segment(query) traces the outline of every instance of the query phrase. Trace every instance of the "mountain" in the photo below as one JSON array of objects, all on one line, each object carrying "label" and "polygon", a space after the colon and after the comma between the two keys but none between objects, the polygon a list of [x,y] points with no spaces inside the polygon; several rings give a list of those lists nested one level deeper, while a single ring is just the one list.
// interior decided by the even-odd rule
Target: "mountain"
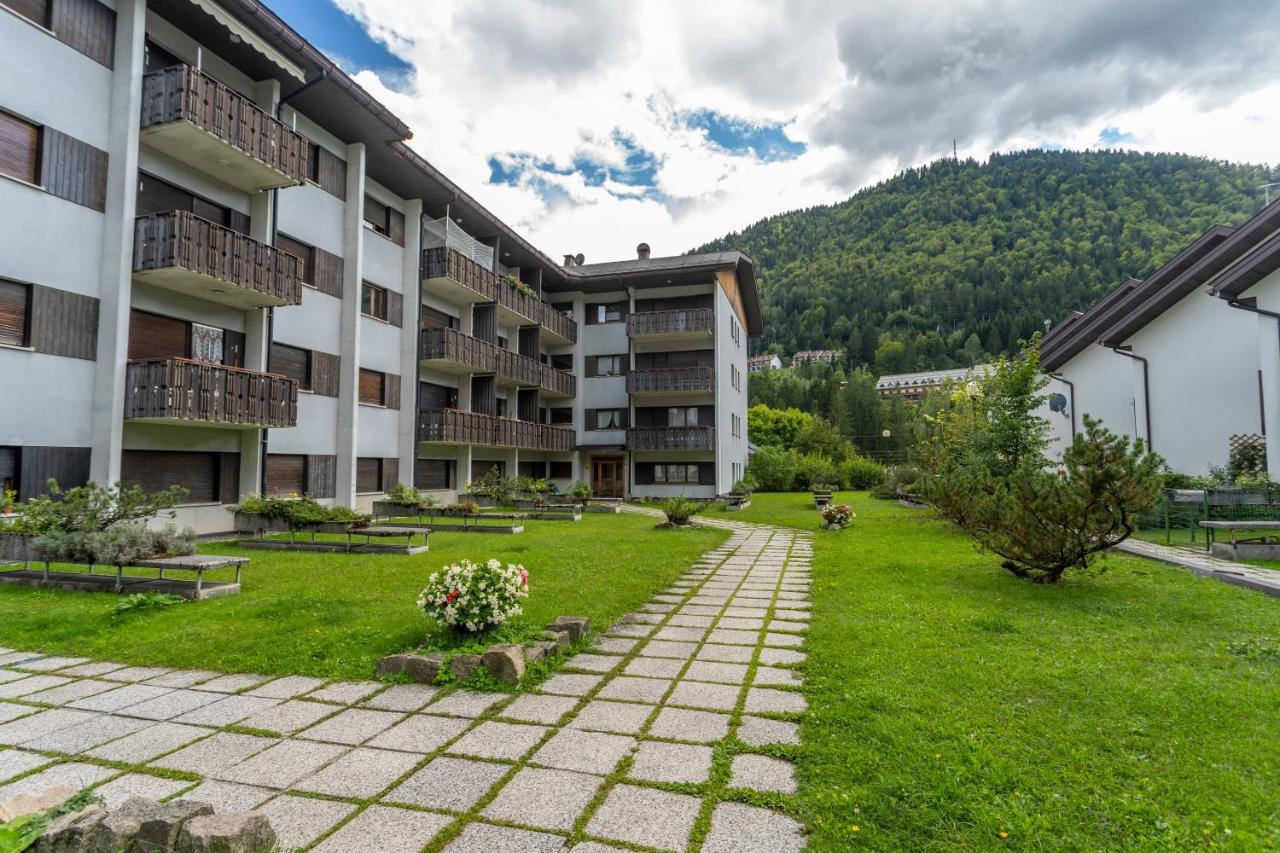
[{"label": "mountain", "polygon": [[1260,185],[1278,178],[1264,166],[1237,164],[1177,154],[1112,151],[1031,151],[992,155],[987,162],[945,160],[905,171],[840,203],[773,216],[694,250],[741,249],[756,260],[767,331],[758,349],[788,354],[799,349],[844,347],[853,362],[883,373],[961,365],[1015,348],[1017,342],[1073,310],[1082,309],[1128,276],[1145,277],[1212,224],[1238,225],[1264,205]]}]

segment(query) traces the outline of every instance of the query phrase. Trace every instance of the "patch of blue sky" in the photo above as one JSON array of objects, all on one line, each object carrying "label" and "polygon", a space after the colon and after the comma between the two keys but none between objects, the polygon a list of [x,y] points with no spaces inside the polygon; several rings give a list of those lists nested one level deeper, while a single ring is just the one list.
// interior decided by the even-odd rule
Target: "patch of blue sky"
[{"label": "patch of blue sky", "polygon": [[1137,137],[1131,133],[1123,131],[1119,128],[1114,126],[1104,128],[1099,134],[1098,141],[1101,145],[1111,146],[1115,146],[1127,144],[1137,144],[1139,141]]},{"label": "patch of blue sky", "polygon": [[329,0],[269,0],[269,5],[276,14],[347,72],[373,71],[387,87],[397,91],[404,91],[411,87],[414,69],[409,63],[389,50],[386,45],[371,37],[359,21],[342,11]]},{"label": "patch of blue sky", "polygon": [[564,192],[557,182],[548,180],[548,176],[578,175],[587,186],[601,188],[618,198],[662,198],[662,193],[657,188],[657,172],[662,162],[657,155],[639,145],[634,138],[615,128],[610,137],[621,154],[620,160],[610,160],[582,152],[575,154],[567,166],[558,166],[552,161],[524,152],[513,152],[489,158],[490,183],[510,186],[529,185],[545,198],[554,190]]},{"label": "patch of blue sky", "polygon": [[787,136],[784,122],[760,122],[729,115],[707,108],[685,113],[683,120],[687,127],[704,131],[708,140],[717,147],[731,154],[742,156],[749,155],[762,162],[771,162],[791,160],[803,154],[808,147],[802,142],[796,141]]}]

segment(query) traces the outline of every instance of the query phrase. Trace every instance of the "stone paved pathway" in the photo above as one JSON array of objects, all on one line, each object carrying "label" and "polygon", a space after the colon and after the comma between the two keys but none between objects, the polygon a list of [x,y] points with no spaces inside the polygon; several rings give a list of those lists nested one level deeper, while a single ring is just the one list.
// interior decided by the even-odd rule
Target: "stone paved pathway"
[{"label": "stone paved pathway", "polygon": [[1197,574],[1280,597],[1280,572],[1245,563],[1236,562],[1211,556],[1200,547],[1169,546],[1130,538],[1117,546],[1117,550],[1189,569]]},{"label": "stone paved pathway", "polygon": [[285,847],[335,851],[418,851],[428,846],[453,851],[604,851],[634,848],[713,853],[801,850],[801,826],[782,812],[797,787],[785,745],[799,743],[798,720],[806,708],[799,672],[809,615],[812,535],[724,521],[733,535],[635,613],[617,623],[536,690],[517,696],[424,686],[178,671],[0,649],[0,799],[61,784],[90,785],[112,805],[132,795],[197,798],[224,812],[259,807],[269,815]]}]

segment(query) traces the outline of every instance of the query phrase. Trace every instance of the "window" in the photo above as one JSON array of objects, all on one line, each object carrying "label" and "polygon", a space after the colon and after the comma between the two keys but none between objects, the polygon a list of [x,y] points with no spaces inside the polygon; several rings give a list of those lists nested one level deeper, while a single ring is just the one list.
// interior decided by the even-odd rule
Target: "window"
[{"label": "window", "polygon": [[550,461],[548,478],[556,480],[567,480],[572,479],[572,461]]},{"label": "window", "polygon": [[29,285],[13,282],[0,280],[0,345],[23,347],[28,346],[28,337],[31,289]]},{"label": "window", "polygon": [[695,463],[654,463],[654,484],[699,484],[699,465]]},{"label": "window", "polygon": [[383,465],[383,460],[379,458],[357,457],[356,488],[357,493],[378,493],[383,491],[382,475]]},{"label": "window", "polygon": [[297,258],[299,263],[298,268],[299,277],[302,282],[314,286],[315,282],[315,248],[283,234],[278,234],[276,240],[276,248]]},{"label": "window", "polygon": [[170,52],[148,38],[144,44],[144,71],[149,72],[162,70],[180,64],[180,60]]},{"label": "window", "polygon": [[312,357],[311,351],[305,349],[272,342],[270,357],[270,372],[285,376],[297,382],[300,389],[308,391],[312,389],[311,361]]},{"label": "window", "polygon": [[547,462],[540,460],[534,461],[523,461],[519,462],[517,468],[518,476],[533,479],[547,478]]},{"label": "window", "polygon": [[550,366],[558,370],[573,371],[573,354],[550,354],[549,361]]},{"label": "window", "polygon": [[598,409],[595,413],[595,418],[594,429],[603,430],[622,429],[625,419],[625,409],[615,408],[613,409]]},{"label": "window", "polygon": [[26,182],[33,185],[38,183],[40,146],[40,130],[38,126],[4,112],[0,112],[0,174]]},{"label": "window", "polygon": [[11,490],[15,492],[19,491],[19,447],[0,447],[0,493]]},{"label": "window", "polygon": [[359,403],[381,406],[385,405],[386,393],[386,375],[381,372],[361,368],[359,372]]},{"label": "window", "polygon": [[183,503],[188,504],[220,502],[224,496],[231,502],[238,498],[239,453],[228,453],[126,450],[122,455],[121,481],[127,486],[139,486],[147,493],[164,491],[172,485],[180,485],[189,491]]},{"label": "window", "polygon": [[455,470],[456,464],[454,460],[417,459],[415,463],[415,487],[420,489],[435,490],[452,489],[456,484]]},{"label": "window", "polygon": [[267,455],[265,492],[272,497],[298,496],[307,494],[306,456],[299,454],[272,454]]},{"label": "window", "polygon": [[548,409],[548,422],[553,425],[563,425],[572,424],[573,420],[573,411],[571,407],[553,407]]},{"label": "window", "polygon": [[364,221],[373,231],[384,236],[390,236],[390,207],[378,201],[371,196],[366,194],[364,202],[364,209],[363,213]]},{"label": "window", "polygon": [[698,414],[699,410],[697,406],[691,406],[687,407],[672,407],[668,408],[668,426],[674,427],[697,426],[699,422]]},{"label": "window", "polygon": [[551,307],[555,310],[571,318],[574,316],[574,306],[573,302],[561,302],[559,303],[552,303]]},{"label": "window", "polygon": [[625,300],[616,302],[604,303],[591,303],[586,306],[586,317],[588,325],[624,322],[627,304]]},{"label": "window", "polygon": [[731,432],[733,436],[740,436],[741,422],[740,416],[736,414],[731,414]]},{"label": "window", "polygon": [[620,376],[624,374],[625,366],[625,355],[603,355],[601,356],[595,356],[595,376],[602,377]]},{"label": "window", "polygon": [[361,310],[363,314],[384,321],[388,321],[388,290],[364,281],[362,287],[362,295]]}]

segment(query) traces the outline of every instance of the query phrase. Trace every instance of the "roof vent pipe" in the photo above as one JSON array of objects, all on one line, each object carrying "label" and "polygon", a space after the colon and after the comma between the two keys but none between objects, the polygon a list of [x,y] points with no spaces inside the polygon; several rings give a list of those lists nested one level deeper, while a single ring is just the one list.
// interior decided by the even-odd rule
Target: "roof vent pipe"
[{"label": "roof vent pipe", "polygon": [[575,265],[575,256],[572,254],[564,254],[563,266],[567,267],[571,267]]},{"label": "roof vent pipe", "polygon": [[636,248],[638,260],[646,260],[650,258],[651,250],[649,244],[642,242]]}]

